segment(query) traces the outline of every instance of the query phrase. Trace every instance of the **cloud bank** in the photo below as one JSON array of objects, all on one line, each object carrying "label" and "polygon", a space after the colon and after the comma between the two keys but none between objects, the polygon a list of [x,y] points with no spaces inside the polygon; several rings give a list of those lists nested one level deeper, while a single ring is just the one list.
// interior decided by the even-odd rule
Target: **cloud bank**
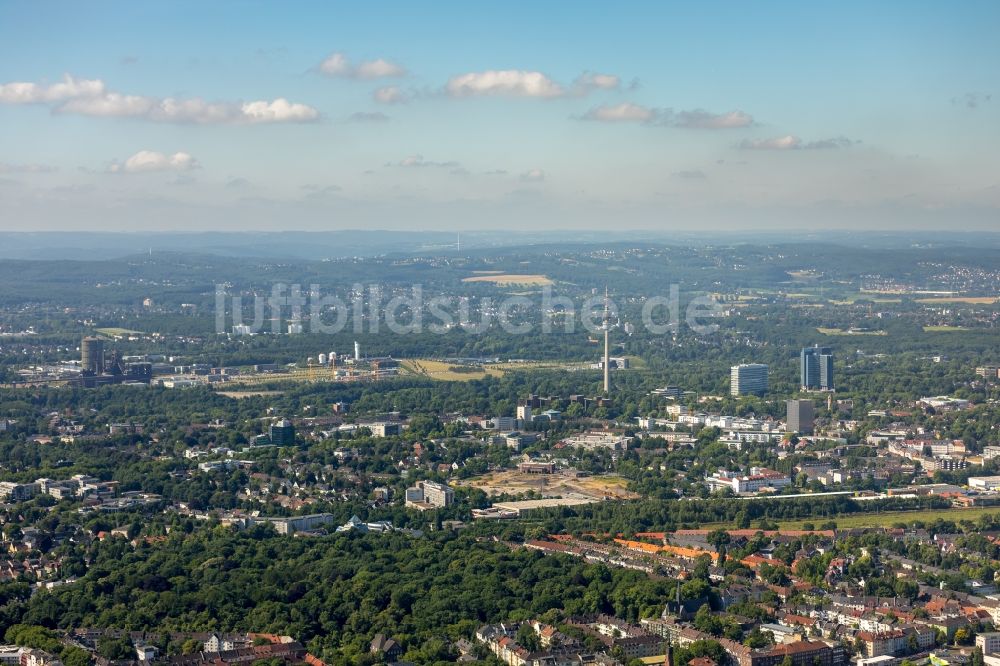
[{"label": "cloud bank", "polygon": [[737,110],[717,114],[701,109],[675,111],[671,108],[659,108],[649,107],[629,102],[624,102],[616,105],[601,105],[593,107],[580,117],[584,120],[603,122],[629,122],[692,129],[727,129],[748,127],[754,124],[753,116],[743,111]]},{"label": "cloud bank", "polygon": [[243,102],[209,102],[199,98],[162,98],[140,95],[131,95],[109,90],[101,79],[77,79],[67,74],[61,82],[48,85],[29,82],[13,82],[0,85],[0,104],[48,104],[54,113],[97,117],[130,118],[164,123],[217,124],[255,124],[317,121],[320,114],[315,108],[281,98]]},{"label": "cloud bank", "polygon": [[477,72],[470,72],[454,76],[445,84],[444,91],[448,96],[459,98],[491,96],[535,98],[551,99],[563,97],[582,96],[597,90],[615,90],[621,87],[620,77],[613,75],[590,72],[585,72],[578,77],[568,86],[562,85],[541,72],[522,70],[488,70]]},{"label": "cloud bank", "polygon": [[393,62],[380,58],[353,64],[346,55],[340,52],[334,52],[319,64],[318,69],[324,75],[337,78],[347,78],[361,80],[371,80],[383,78],[394,78],[404,76],[406,72],[405,68]]},{"label": "cloud bank", "polygon": [[115,163],[110,166],[108,170],[113,173],[135,173],[165,171],[186,171],[197,168],[199,165],[191,154],[184,152],[177,152],[171,155],[149,150],[141,150],[125,160],[124,164]]},{"label": "cloud bank", "polygon": [[828,139],[806,142],[793,134],[779,137],[761,139],[745,140],[739,144],[739,148],[746,150],[796,150],[833,149],[849,147],[857,142],[842,136]]}]

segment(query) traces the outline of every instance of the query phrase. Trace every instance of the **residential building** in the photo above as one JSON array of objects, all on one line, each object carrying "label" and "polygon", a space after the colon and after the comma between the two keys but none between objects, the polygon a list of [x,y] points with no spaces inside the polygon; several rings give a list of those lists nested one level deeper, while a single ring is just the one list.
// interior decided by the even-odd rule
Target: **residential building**
[{"label": "residential building", "polygon": [[39,487],[37,483],[24,484],[13,482],[0,482],[0,498],[6,499],[10,501],[25,501],[37,495],[39,491]]},{"label": "residential building", "polygon": [[253,522],[258,523],[271,523],[279,534],[289,535],[302,531],[309,531],[333,523],[334,519],[333,515],[328,513],[299,516],[274,518],[253,518]]},{"label": "residential building", "polygon": [[370,652],[379,656],[389,662],[395,662],[402,656],[403,650],[401,646],[393,639],[387,637],[380,633],[376,635],[370,644]]},{"label": "residential building", "polygon": [[405,505],[422,510],[451,506],[454,502],[454,491],[448,485],[431,481],[421,481],[414,486],[406,489],[405,496]]},{"label": "residential building", "polygon": [[976,646],[980,648],[984,655],[1000,653],[1000,632],[987,632],[983,633],[978,633],[975,638]]},{"label": "residential building", "polygon": [[373,437],[381,437],[396,436],[400,434],[401,430],[400,424],[395,422],[377,422],[366,425],[371,430]]},{"label": "residential building", "polygon": [[813,640],[774,646],[768,649],[752,652],[748,651],[740,654],[738,660],[739,666],[778,666],[784,662],[787,656],[793,666],[840,666],[846,663],[847,659],[843,646],[837,644],[831,645],[823,641]]},{"label": "residential building", "polygon": [[976,647],[983,651],[983,654],[997,654],[1000,650],[1000,631],[988,631],[981,634],[976,634]]},{"label": "residential building", "polygon": [[488,422],[491,428],[503,432],[507,432],[515,430],[518,428],[517,418],[506,416],[496,416]]}]

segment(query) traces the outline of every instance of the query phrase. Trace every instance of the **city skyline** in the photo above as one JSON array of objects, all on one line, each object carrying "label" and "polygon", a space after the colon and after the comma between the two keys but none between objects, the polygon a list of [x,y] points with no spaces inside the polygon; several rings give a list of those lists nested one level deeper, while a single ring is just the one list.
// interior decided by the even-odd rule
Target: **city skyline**
[{"label": "city skyline", "polygon": [[740,230],[755,229],[995,229],[1000,197],[998,70],[1000,46],[992,36],[1000,9],[993,3],[795,4],[622,5],[613,12],[597,4],[536,7],[525,4],[413,6],[395,2],[377,13],[354,5],[299,4],[294,14],[268,3],[73,4],[8,2],[0,6],[0,230],[265,230],[374,228],[451,230],[573,228]]}]

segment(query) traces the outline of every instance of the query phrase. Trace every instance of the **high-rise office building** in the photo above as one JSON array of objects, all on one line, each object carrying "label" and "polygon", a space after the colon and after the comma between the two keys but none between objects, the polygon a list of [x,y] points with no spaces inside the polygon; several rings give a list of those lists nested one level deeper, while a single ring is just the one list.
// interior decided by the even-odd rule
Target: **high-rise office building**
[{"label": "high-rise office building", "polygon": [[786,426],[786,431],[802,434],[812,434],[814,427],[814,404],[812,400],[808,400],[792,399],[787,401]]},{"label": "high-rise office building", "polygon": [[269,432],[269,439],[272,444],[285,446],[294,445],[295,441],[295,429],[293,424],[287,419],[283,419],[271,425]]},{"label": "high-rise office building", "polygon": [[736,396],[752,394],[757,395],[765,395],[768,390],[768,366],[764,364],[741,364],[731,367],[731,395]]},{"label": "high-rise office building", "polygon": [[104,342],[102,339],[94,337],[83,337],[81,344],[81,367],[83,371],[96,375],[105,373]]},{"label": "high-rise office building", "polygon": [[833,354],[830,348],[817,346],[802,348],[800,356],[800,382],[802,389],[807,389],[834,390]]}]

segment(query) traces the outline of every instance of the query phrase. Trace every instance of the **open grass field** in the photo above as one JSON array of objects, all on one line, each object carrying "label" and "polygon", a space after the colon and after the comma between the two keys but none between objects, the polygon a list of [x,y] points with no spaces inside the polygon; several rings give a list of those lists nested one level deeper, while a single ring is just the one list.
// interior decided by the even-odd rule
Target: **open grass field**
[{"label": "open grass field", "polygon": [[845,336],[868,335],[886,335],[886,331],[854,331],[835,328],[824,328],[820,327],[816,329],[821,334],[833,336]]},{"label": "open grass field", "polygon": [[121,328],[107,327],[109,328],[99,328],[95,329],[95,333],[109,337],[119,337],[131,335],[144,335],[144,332]]},{"label": "open grass field", "polygon": [[[505,370],[491,366],[460,366],[442,361],[426,359],[413,359],[400,362],[402,368],[413,374],[443,381],[469,381],[482,379],[489,375],[496,376],[502,376]],[[468,372],[455,370],[456,367],[469,368]]]},{"label": "open grass field", "polygon": [[465,278],[461,281],[468,283],[485,282],[492,283],[498,286],[542,286],[554,284],[554,281],[544,275],[534,274],[508,274],[500,273],[498,274],[476,275],[476,276]]},{"label": "open grass field", "polygon": [[933,326],[924,326],[923,328],[924,332],[957,332],[970,330],[966,327],[946,325],[937,325]]},{"label": "open grass field", "polygon": [[[1000,507],[974,507],[972,508],[952,508],[936,510],[903,511],[846,515],[829,518],[825,517],[818,517],[804,520],[778,521],[781,529],[801,529],[804,523],[812,523],[815,527],[830,520],[836,522],[838,528],[885,527],[898,522],[907,523],[915,521],[930,522],[938,519],[955,521],[966,520],[974,521],[983,515],[1000,515]],[[730,527],[728,523],[701,524],[701,528]]]},{"label": "open grass field", "polygon": [[848,294],[841,299],[828,301],[832,304],[837,305],[850,305],[860,300],[870,301],[874,303],[901,303],[903,299],[896,297],[873,296],[867,293],[860,293],[858,294]]}]

